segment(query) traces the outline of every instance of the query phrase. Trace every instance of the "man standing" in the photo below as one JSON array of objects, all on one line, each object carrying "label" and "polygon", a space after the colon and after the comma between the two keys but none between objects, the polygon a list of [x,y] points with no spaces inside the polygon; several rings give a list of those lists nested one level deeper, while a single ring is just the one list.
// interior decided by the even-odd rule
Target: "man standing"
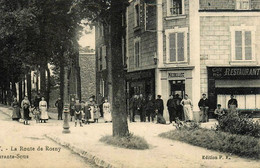
[{"label": "man standing", "polygon": [[33,104],[35,109],[38,110],[39,110],[39,103],[41,100],[40,94],[37,94],[34,100],[34,104]]},{"label": "man standing", "polygon": [[202,122],[207,122],[209,121],[208,117],[209,103],[208,99],[206,98],[206,94],[204,93],[203,92],[202,97],[199,102],[198,105],[202,114]]},{"label": "man standing", "polygon": [[163,116],[164,106],[163,100],[161,99],[161,95],[157,95],[157,99],[155,101],[155,109],[158,113],[159,114],[162,116]]},{"label": "man standing", "polygon": [[232,93],[231,98],[228,102],[228,107],[231,111],[235,111],[238,106],[238,103],[236,99],[235,99],[233,94]]},{"label": "man standing", "polygon": [[173,100],[173,95],[170,95],[170,98],[168,99],[167,104],[169,115],[169,120],[171,124],[173,120],[174,121],[175,121],[176,115],[176,103],[174,99]]},{"label": "man standing", "polygon": [[176,114],[178,117],[180,121],[181,119],[181,122],[184,118],[183,108],[181,104],[180,103],[182,99],[182,98],[179,97],[179,94],[177,94],[175,95],[175,99],[176,103],[175,101],[176,107],[176,112],[177,110]]},{"label": "man standing", "polygon": [[62,120],[63,104],[63,103],[61,99],[62,98],[58,98],[58,99],[55,104],[55,107],[57,107],[58,113],[58,120]]},{"label": "man standing", "polygon": [[73,116],[74,118],[75,108],[75,99],[73,98],[71,98],[70,107],[70,111],[71,121],[72,121]]},{"label": "man standing", "polygon": [[138,104],[138,108],[140,116],[140,118],[141,122],[145,122],[146,120],[145,107],[144,108],[145,104],[145,99],[144,99],[142,94],[139,95]]}]

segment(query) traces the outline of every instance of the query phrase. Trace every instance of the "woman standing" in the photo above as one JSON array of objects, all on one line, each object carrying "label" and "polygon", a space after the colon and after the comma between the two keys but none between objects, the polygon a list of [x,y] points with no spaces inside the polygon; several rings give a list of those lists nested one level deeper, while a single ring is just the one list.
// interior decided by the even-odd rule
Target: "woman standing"
[{"label": "woman standing", "polygon": [[91,119],[90,108],[89,104],[86,100],[85,106],[84,104],[84,109],[83,109],[85,116],[84,114],[85,120],[85,124],[89,124],[90,123],[89,120]]},{"label": "woman standing", "polygon": [[14,100],[12,104],[13,110],[12,119],[15,120],[19,120],[21,117],[20,110],[19,101],[18,103],[17,98],[14,98]]},{"label": "woman standing", "polygon": [[47,119],[48,120],[47,106],[47,102],[45,100],[43,96],[41,100],[39,103],[39,108],[41,113],[40,117],[41,123],[43,120],[45,124]]},{"label": "woman standing", "polygon": [[192,107],[193,106],[192,103],[191,98],[190,100],[187,94],[185,94],[184,98],[181,102],[180,104],[183,106],[184,115],[185,117],[185,121],[189,121],[193,120],[193,116]]},{"label": "woman standing", "polygon": [[107,99],[105,99],[105,103],[103,105],[104,119],[105,122],[112,122],[112,117],[111,113],[110,104]]},{"label": "woman standing", "polygon": [[21,106],[23,110],[23,117],[25,121],[24,122],[25,125],[29,125],[28,119],[29,120],[30,119],[29,115],[30,111],[29,112],[30,105],[30,101],[29,101],[27,96],[25,96],[21,103]]}]

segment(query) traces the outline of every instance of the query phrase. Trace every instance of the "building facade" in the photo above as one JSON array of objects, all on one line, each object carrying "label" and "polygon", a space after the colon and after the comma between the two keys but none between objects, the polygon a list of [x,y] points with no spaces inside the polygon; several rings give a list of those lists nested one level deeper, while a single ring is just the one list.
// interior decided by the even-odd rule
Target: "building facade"
[{"label": "building facade", "polygon": [[[159,0],[155,1],[133,0],[127,10],[127,69],[128,75],[126,79],[128,83],[129,94],[141,93],[145,94],[149,93],[162,95],[165,105],[170,94],[179,94],[181,98],[187,93],[193,102],[194,116],[198,119],[199,110],[198,103],[202,93],[206,93],[210,101],[210,111],[214,110],[217,103],[221,104],[225,109],[231,94],[234,94],[239,103],[238,108],[242,110],[256,110],[260,108],[260,66],[259,62],[260,56],[260,3],[256,0],[195,0],[191,1],[185,0]],[[168,118],[168,113],[165,109],[164,113],[166,118]],[[154,15],[151,11],[155,11]]]}]

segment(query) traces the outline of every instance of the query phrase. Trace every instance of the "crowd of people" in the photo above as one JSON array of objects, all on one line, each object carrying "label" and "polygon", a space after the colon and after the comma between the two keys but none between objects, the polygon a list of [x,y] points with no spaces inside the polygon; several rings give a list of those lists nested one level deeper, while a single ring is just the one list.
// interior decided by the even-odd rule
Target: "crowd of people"
[{"label": "crowd of people", "polygon": [[[106,98],[98,105],[95,100],[95,96],[91,96],[88,101],[80,101],[77,99],[72,98],[69,105],[70,119],[71,123],[74,120],[76,128],[78,122],[81,127],[85,124],[88,124],[98,122],[100,117],[104,117],[103,118],[105,122],[112,122],[111,105]],[[154,122],[156,117],[158,123],[165,124],[166,122],[163,116],[164,108],[164,103],[160,94],[154,100],[152,95],[148,95],[146,100],[143,95],[139,94],[140,95],[133,95],[129,102],[130,122],[135,122],[135,116],[140,115],[140,122],[146,122],[146,118],[150,122]],[[34,100],[33,104],[32,106],[26,95],[20,105],[16,97],[12,103],[13,111],[12,120],[22,120],[25,125],[29,124],[28,120],[31,120],[30,113],[34,114],[36,122],[42,122],[46,123],[49,118],[47,110],[48,108],[47,102],[46,102],[44,97],[37,95]],[[193,111],[193,105],[192,101],[186,93],[183,99],[177,94],[175,95],[170,95],[168,100],[166,104],[169,115],[169,119],[170,123],[175,122],[178,120],[189,122],[194,120]],[[198,107],[200,108],[200,122],[208,122],[209,120],[208,114],[209,110],[209,101],[205,93],[202,96],[202,97],[198,103]],[[58,114],[58,120],[62,120],[64,103],[59,97],[55,104],[57,108]],[[228,102],[228,109],[234,110],[238,107],[238,103],[233,94]],[[226,110],[221,107],[221,104],[218,104],[214,112],[214,114],[220,117],[226,114]],[[20,107],[21,107],[23,114],[21,115]]]},{"label": "crowd of people", "polygon": [[[91,96],[88,101],[80,101],[76,98],[77,99],[71,98],[71,99],[69,107],[70,119],[71,123],[74,119],[75,125],[76,128],[78,122],[82,128],[83,124],[98,123],[100,117],[103,117],[105,122],[112,122],[112,118],[110,102],[109,104],[108,99],[104,99],[104,103],[103,101],[102,104],[98,105],[95,101],[95,96]],[[55,106],[57,107],[58,113],[58,120],[62,120],[63,103],[60,98],[56,101]]]},{"label": "crowd of people", "polygon": [[[129,106],[130,116],[130,121],[135,123],[135,115],[139,113],[141,122],[146,122],[146,117],[148,118],[148,122],[154,122],[155,115],[157,117],[157,123],[165,123],[165,119],[163,118],[164,104],[161,95],[157,95],[157,97],[154,101],[151,94],[150,96],[149,94],[147,100],[144,99],[142,94],[138,95],[134,95],[130,100]],[[189,122],[194,121],[193,110],[193,105],[192,101],[186,93],[183,99],[177,94],[175,95],[170,95],[168,100],[166,104],[169,115],[169,119],[170,123],[175,122],[178,120]],[[198,106],[200,110],[200,115],[199,122],[209,122],[209,115],[208,117],[209,110],[209,101],[204,92],[201,99],[198,101]],[[231,99],[228,102],[228,109],[236,109],[238,105],[237,101],[234,97],[234,95],[231,95]],[[225,114],[225,109],[221,108],[221,104],[218,104],[214,114],[219,117]]]},{"label": "crowd of people", "polygon": [[[32,106],[27,96],[26,95],[22,101],[21,102],[21,106],[19,103],[15,97],[12,103],[13,111],[12,118],[13,120],[22,121],[25,125],[29,125],[29,120],[31,120],[30,112],[32,112],[34,115],[37,122],[42,122],[46,123],[46,122],[49,118],[47,110],[47,102],[46,102],[44,97],[39,97],[39,95],[37,95],[34,101],[34,103]],[[22,110],[21,112],[20,108],[20,106]]]}]

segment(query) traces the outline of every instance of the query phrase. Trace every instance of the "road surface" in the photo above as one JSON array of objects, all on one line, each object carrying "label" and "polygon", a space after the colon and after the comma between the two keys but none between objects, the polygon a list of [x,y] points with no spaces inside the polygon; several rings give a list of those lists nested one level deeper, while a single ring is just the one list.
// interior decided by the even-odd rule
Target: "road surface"
[{"label": "road surface", "polygon": [[92,168],[97,166],[90,163],[85,159],[67,149],[63,147],[58,145],[44,136],[44,134],[48,134],[48,131],[51,131],[52,127],[61,127],[62,132],[61,121],[52,120],[48,123],[37,124],[32,121],[31,125],[27,126],[17,122],[11,120],[9,116],[3,113],[0,108],[0,166],[2,168],[73,168]]}]

